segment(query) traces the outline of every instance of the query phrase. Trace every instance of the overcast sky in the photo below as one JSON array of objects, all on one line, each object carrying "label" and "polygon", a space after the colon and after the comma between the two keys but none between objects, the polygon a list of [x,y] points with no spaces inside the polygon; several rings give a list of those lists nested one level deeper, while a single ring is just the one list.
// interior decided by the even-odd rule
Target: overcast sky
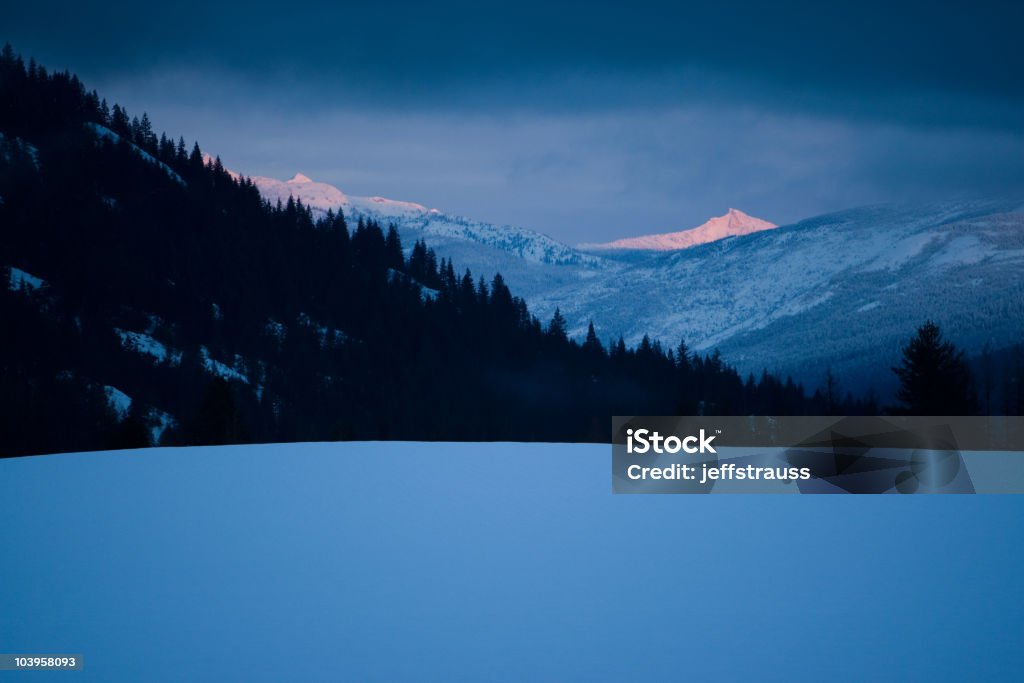
[{"label": "overcast sky", "polygon": [[780,223],[865,203],[1024,194],[1024,52],[1019,46],[1024,2],[846,2],[593,2],[300,2],[227,1],[130,4],[43,1],[6,7],[0,38],[52,68],[68,68],[135,115],[147,110],[157,129],[193,140],[241,173],[287,178],[299,171],[356,195],[373,194],[414,201],[453,213],[538,229],[570,243],[689,228],[731,207]]}]

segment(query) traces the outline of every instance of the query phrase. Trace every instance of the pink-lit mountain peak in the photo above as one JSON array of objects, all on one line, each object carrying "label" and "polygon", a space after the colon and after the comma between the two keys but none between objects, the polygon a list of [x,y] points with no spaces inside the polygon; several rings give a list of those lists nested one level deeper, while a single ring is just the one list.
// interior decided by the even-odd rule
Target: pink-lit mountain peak
[{"label": "pink-lit mountain peak", "polygon": [[583,248],[599,250],[636,250],[665,251],[680,250],[730,237],[739,236],[776,228],[776,224],[749,215],[737,209],[730,208],[726,214],[711,218],[703,224],[694,228],[677,232],[648,235],[631,238],[626,238],[607,243],[579,245]]},{"label": "pink-lit mountain peak", "polygon": [[323,211],[340,209],[346,212],[366,213],[388,218],[407,217],[418,217],[438,214],[438,209],[430,209],[418,203],[389,199],[377,196],[367,197],[348,195],[338,188],[328,183],[317,181],[300,172],[287,181],[283,181],[268,177],[256,176],[250,178],[264,197],[272,202],[278,201],[285,202],[291,197],[314,209]]}]

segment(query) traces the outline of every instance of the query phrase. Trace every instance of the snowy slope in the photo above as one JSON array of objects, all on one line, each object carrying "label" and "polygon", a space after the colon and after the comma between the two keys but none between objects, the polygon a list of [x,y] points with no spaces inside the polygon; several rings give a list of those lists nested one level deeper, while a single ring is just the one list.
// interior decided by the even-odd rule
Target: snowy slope
[{"label": "snowy slope", "polygon": [[[574,444],[354,443],[183,448],[56,455],[0,460],[0,536],[13,547],[0,564],[0,639],[11,652],[43,652],[44,646],[85,655],[82,672],[11,675],[13,681],[476,681],[636,681],[818,679],[959,680],[1021,669],[1019,594],[1022,497],[996,495],[969,505],[951,501],[871,501],[852,510],[825,496],[612,496],[608,446]],[[849,646],[836,634],[844,631],[858,634]]]},{"label": "snowy slope", "polygon": [[39,289],[45,284],[44,280],[27,272],[12,266],[9,269],[9,279],[8,286],[11,291],[18,291],[24,289],[31,291]]},{"label": "snowy slope", "polygon": [[505,252],[517,258],[536,264],[599,266],[602,259],[580,252],[543,234],[517,227],[496,225],[452,215],[416,203],[376,197],[350,196],[330,184],[315,181],[300,173],[287,181],[258,176],[251,179],[263,195],[272,202],[281,201],[285,203],[290,195],[318,211],[342,209],[347,217],[356,218],[360,217],[373,218],[384,224],[394,223],[403,232],[403,238],[424,239],[432,246],[459,240]]},{"label": "snowy slope", "polygon": [[578,245],[580,249],[597,251],[616,250],[635,250],[668,251],[680,250],[730,237],[749,234],[778,227],[773,223],[754,217],[731,207],[725,215],[711,218],[700,226],[683,231],[621,239],[606,243]]},{"label": "snowy slope", "polygon": [[301,173],[297,173],[294,177],[287,181],[263,177],[255,177],[251,178],[265,198],[274,203],[279,201],[284,205],[290,196],[298,199],[308,206],[325,211],[329,209],[336,210],[340,208],[349,209],[349,199],[342,191],[328,184],[315,182]]},{"label": "snowy slope", "polygon": [[173,179],[182,185],[186,184],[183,178],[169,166],[133,143],[124,139],[115,132],[99,124],[87,122],[86,127],[93,131],[97,138],[110,140],[115,143],[125,142],[132,148],[134,152],[148,162],[159,167]]},{"label": "snowy slope", "polygon": [[675,346],[682,337],[694,349],[708,351],[717,347],[729,361],[755,373],[764,367],[791,374],[807,382],[818,382],[829,365],[853,379],[863,368],[884,369],[896,359],[901,344],[925,318],[933,318],[958,342],[978,351],[987,342],[995,348],[1020,341],[1024,334],[1024,214],[1013,212],[1014,204],[974,202],[923,207],[901,206],[868,207],[814,218],[793,225],[655,256],[606,277],[548,292],[529,301],[539,316],[549,315],[557,305],[568,318],[573,334],[583,334],[591,317],[603,338],[621,334],[632,344],[646,334]]}]

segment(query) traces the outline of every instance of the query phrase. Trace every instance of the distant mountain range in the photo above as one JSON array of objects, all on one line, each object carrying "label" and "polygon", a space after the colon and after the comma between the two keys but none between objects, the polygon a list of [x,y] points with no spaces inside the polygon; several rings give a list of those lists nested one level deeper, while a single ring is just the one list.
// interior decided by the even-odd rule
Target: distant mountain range
[{"label": "distant mountain range", "polygon": [[454,217],[420,205],[377,198],[356,198],[300,175],[286,182],[262,178],[252,179],[266,197],[274,200],[293,195],[318,210],[341,208],[354,217],[361,215],[396,224],[408,245],[418,238],[474,273],[500,272],[541,318],[551,317],[557,307],[566,318],[570,335],[582,338],[591,319],[602,340],[625,338],[627,344],[637,344],[645,334],[674,347],[682,338],[695,350],[719,349],[743,371],[776,370],[815,386],[830,367],[852,390],[868,386],[861,371],[891,365],[914,328],[928,317],[938,322],[954,341],[974,352],[1016,344],[1024,337],[1024,207],[1020,201],[970,201],[925,205],[895,205],[864,207],[811,218],[781,227],[734,209],[693,229],[573,248],[537,232]]},{"label": "distant mountain range", "polygon": [[286,202],[290,195],[317,211],[342,210],[346,216],[371,218],[385,223],[392,222],[405,231],[432,244],[444,244],[451,240],[468,241],[509,253],[528,262],[555,265],[571,265],[596,264],[599,259],[582,253],[543,234],[520,228],[495,225],[443,213],[416,203],[389,199],[377,196],[369,197],[350,196],[330,184],[315,181],[299,173],[287,181],[258,176],[250,178],[267,200]]}]

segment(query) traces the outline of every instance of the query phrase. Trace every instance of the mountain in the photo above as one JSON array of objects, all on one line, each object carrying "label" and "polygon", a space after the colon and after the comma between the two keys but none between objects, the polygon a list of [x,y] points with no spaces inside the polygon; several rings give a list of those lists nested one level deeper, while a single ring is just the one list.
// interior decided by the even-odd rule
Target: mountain
[{"label": "mountain", "polygon": [[315,181],[301,173],[296,173],[289,181],[283,181],[268,177],[256,176],[251,179],[263,196],[272,202],[279,201],[285,204],[290,196],[319,211],[332,210],[336,212],[341,209],[347,213],[370,214],[376,216],[392,218],[418,218],[428,215],[441,213],[435,209],[429,209],[417,203],[392,200],[381,197],[350,197],[339,189],[329,184]]},{"label": "mountain", "polygon": [[725,215],[713,217],[698,227],[673,233],[655,234],[617,240],[605,243],[579,245],[579,249],[592,251],[625,250],[672,251],[685,249],[730,237],[739,236],[776,228],[776,224],[752,216],[731,207]]},{"label": "mountain", "polygon": [[743,371],[759,372],[764,367],[815,385],[830,367],[846,381],[847,388],[865,388],[874,382],[881,391],[891,376],[876,370],[893,364],[912,329],[930,317],[958,344],[974,351],[1011,345],[1024,339],[1024,212],[1019,201],[975,202],[864,207],[812,218],[791,225],[672,252],[654,253],[604,276],[590,278],[529,298],[530,307],[542,316],[560,307],[571,334],[581,335],[592,318],[602,337],[622,335],[633,344],[646,334],[671,344],[683,337],[693,349],[705,351],[717,348]]},{"label": "mountain", "polygon": [[287,181],[258,176],[250,178],[262,195],[273,203],[279,201],[285,204],[290,196],[319,213],[342,210],[349,217],[375,220],[383,224],[395,223],[409,243],[417,239],[426,239],[433,245],[449,245],[453,241],[470,242],[476,245],[506,253],[529,263],[556,265],[600,266],[601,261],[598,257],[582,253],[546,235],[522,228],[488,223],[451,215],[416,203],[389,199],[377,196],[351,196],[329,184],[315,181],[298,172],[294,177]]},{"label": "mountain", "polygon": [[[639,344],[645,335],[672,348],[682,339],[694,350],[707,353],[717,348],[744,372],[776,371],[815,386],[829,369],[841,376],[848,389],[866,389],[872,384],[884,394],[894,379],[876,370],[894,364],[901,346],[913,329],[927,318],[937,321],[954,340],[975,352],[1012,345],[1024,337],[1024,215],[1020,201],[984,201],[864,207],[810,218],[788,226],[777,226],[734,209],[689,231],[618,240],[574,249],[531,231],[452,217],[420,205],[377,198],[350,198],[336,188],[298,176],[287,182],[254,178],[263,195],[273,200],[291,195],[319,210],[333,208],[395,224],[407,242],[422,239],[438,252],[475,271],[498,271],[543,320],[561,310],[569,335],[581,340],[592,320],[600,339]],[[521,244],[548,246],[546,250],[516,249]]]},{"label": "mountain", "polygon": [[[376,221],[382,225],[395,225],[406,247],[420,241],[454,262],[460,270],[468,269],[477,274],[501,273],[507,281],[516,283],[516,293],[529,299],[605,272],[621,269],[618,261],[583,252],[541,233],[520,227],[495,224],[454,215],[416,203],[373,196],[353,196],[332,185],[315,181],[300,172],[287,181],[259,176],[250,178],[264,198],[275,204],[279,201],[285,205],[291,196],[322,217],[328,211],[342,210],[351,223],[359,219]],[[235,177],[240,177],[236,172],[228,171]]]},{"label": "mountain", "polygon": [[[291,194],[320,209],[337,208],[396,224],[406,241],[421,239],[441,254],[475,270],[501,272],[509,284],[544,321],[558,309],[565,318],[569,335],[581,340],[592,320],[600,338],[611,342],[622,336],[629,345],[639,344],[645,335],[672,348],[682,339],[694,350],[706,353],[718,349],[744,372],[776,371],[815,386],[831,368],[851,390],[875,387],[885,394],[894,378],[876,369],[890,367],[912,330],[927,318],[937,321],[956,342],[972,351],[1009,346],[1024,339],[1024,214],[1020,201],[982,201],[864,207],[810,218],[792,225],[777,226],[734,209],[692,230],[616,241],[574,250],[528,230],[453,218],[418,205],[372,198],[349,198],[332,186],[309,182],[302,176],[289,182],[254,180],[265,196],[274,199]],[[524,239],[533,244],[556,244],[558,257],[540,258],[507,246]],[[450,230],[451,224],[473,225],[474,230]]]}]

